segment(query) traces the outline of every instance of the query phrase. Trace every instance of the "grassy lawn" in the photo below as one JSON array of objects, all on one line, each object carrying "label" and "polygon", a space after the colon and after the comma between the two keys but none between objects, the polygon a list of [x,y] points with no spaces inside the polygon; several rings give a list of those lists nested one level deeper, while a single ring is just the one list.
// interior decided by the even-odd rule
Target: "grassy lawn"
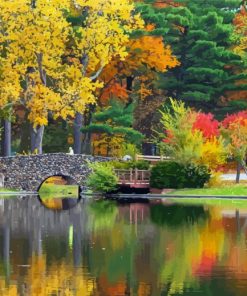
[{"label": "grassy lawn", "polygon": [[238,185],[234,184],[236,185],[227,185],[222,187],[216,188],[212,188],[192,189],[182,189],[173,191],[169,194],[174,195],[186,195],[184,196],[191,195],[197,195],[206,196],[211,195],[218,196],[222,195],[227,196],[247,196],[247,185],[241,185],[243,184]]},{"label": "grassy lawn", "polygon": [[16,192],[18,191],[14,189],[4,188],[0,188],[0,193],[3,192]]},{"label": "grassy lawn", "polygon": [[59,185],[47,184],[43,184],[39,191],[39,194],[42,199],[53,198],[60,198],[69,197],[73,198],[74,197],[78,198],[78,186],[76,185]]}]

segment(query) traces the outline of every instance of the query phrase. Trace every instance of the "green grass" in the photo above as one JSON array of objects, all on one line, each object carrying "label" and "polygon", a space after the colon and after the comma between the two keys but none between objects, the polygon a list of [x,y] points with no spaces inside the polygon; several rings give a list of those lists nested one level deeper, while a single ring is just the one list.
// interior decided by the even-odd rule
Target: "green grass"
[{"label": "green grass", "polygon": [[78,198],[78,186],[76,185],[59,185],[47,184],[43,184],[39,191],[39,194],[42,199],[53,198],[60,198],[69,197],[73,198],[74,197]]},{"label": "green grass", "polygon": [[4,188],[0,188],[0,199],[7,199],[16,198],[16,193],[17,195],[18,191],[14,189]]},{"label": "green grass", "polygon": [[227,186],[216,188],[212,188],[192,189],[182,189],[173,191],[170,193],[168,194],[175,195],[182,195],[187,196],[191,195],[212,196],[221,196],[219,195],[226,196],[247,196],[247,186],[240,184],[242,185],[237,185]]},{"label": "green grass", "polygon": [[16,192],[18,191],[14,189],[4,188],[0,188],[0,193],[3,192]]},{"label": "green grass", "polygon": [[6,192],[10,191],[6,188],[0,188],[0,192],[5,192],[8,191]]}]

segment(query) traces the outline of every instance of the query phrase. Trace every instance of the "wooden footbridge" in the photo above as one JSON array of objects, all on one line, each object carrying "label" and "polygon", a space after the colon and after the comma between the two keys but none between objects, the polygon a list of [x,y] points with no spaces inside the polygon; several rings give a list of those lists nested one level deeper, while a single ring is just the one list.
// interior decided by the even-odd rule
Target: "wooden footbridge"
[{"label": "wooden footbridge", "polygon": [[150,172],[149,170],[145,170],[131,169],[127,170],[121,169],[117,169],[119,170],[115,170],[119,180],[119,185],[126,187],[135,188],[149,188],[150,186]]},{"label": "wooden footbridge", "polygon": [[[126,169],[128,170],[120,169],[115,170],[115,171],[118,177],[120,186],[132,188],[149,188],[150,186],[150,170]],[[140,160],[144,160],[148,161],[152,164],[154,164],[157,162],[162,161],[166,161],[170,160],[170,157],[164,156],[139,155],[136,155],[135,158],[136,161]]]}]

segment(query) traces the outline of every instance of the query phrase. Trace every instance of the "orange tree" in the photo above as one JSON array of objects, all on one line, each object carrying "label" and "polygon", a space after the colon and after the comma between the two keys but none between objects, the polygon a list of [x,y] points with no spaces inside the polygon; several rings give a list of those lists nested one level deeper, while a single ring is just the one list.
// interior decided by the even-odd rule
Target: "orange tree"
[{"label": "orange tree", "polygon": [[104,87],[100,93],[100,104],[102,107],[107,106],[110,100],[116,98],[123,101],[127,106],[134,101],[136,103],[134,127],[146,135],[150,133],[151,123],[156,110],[162,103],[164,98],[159,95],[159,91],[156,86],[157,77],[159,73],[163,73],[179,65],[177,58],[173,55],[170,47],[162,36],[154,30],[156,26],[155,22],[150,23],[148,17],[145,21],[145,28],[142,30],[134,31],[129,41],[126,45],[128,52],[126,59],[122,61],[118,58],[113,59],[111,63],[105,68],[100,77],[104,83]]},{"label": "orange tree", "polygon": [[247,149],[247,111],[243,111],[230,115],[228,115],[222,122],[221,132],[225,139],[226,143],[228,146],[229,156],[235,159],[238,164],[237,169],[236,182],[238,183],[240,179],[240,170],[242,166],[247,175],[246,159]]}]

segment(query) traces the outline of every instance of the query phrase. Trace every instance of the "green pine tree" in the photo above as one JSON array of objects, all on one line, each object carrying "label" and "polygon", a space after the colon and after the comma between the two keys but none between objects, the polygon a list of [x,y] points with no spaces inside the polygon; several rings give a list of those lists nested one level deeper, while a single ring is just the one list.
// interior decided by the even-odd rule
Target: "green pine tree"
[{"label": "green pine tree", "polygon": [[96,112],[93,114],[92,123],[86,126],[81,129],[82,133],[99,134],[103,135],[103,133],[107,137],[119,136],[123,138],[126,143],[138,145],[142,142],[143,136],[140,132],[136,131],[133,127],[133,120],[134,104],[129,104],[126,108],[125,104],[120,101],[116,100],[111,100],[109,106]]},{"label": "green pine tree", "polygon": [[244,73],[244,64],[240,56],[234,54],[231,49],[233,45],[233,35],[234,27],[232,22],[236,13],[240,7],[242,1],[236,0],[175,0],[180,6],[169,5],[163,8],[158,8],[150,5],[155,0],[145,0],[144,3],[138,4],[139,10],[146,21],[157,25],[154,34],[163,34],[165,41],[171,45],[173,52],[179,60],[181,65],[161,75],[157,87],[166,91],[166,96],[185,101],[189,105],[205,111],[210,111],[219,115],[236,107],[242,109],[247,107],[246,98],[241,98],[233,105],[225,106],[222,102],[226,91],[231,90],[236,90],[247,89],[247,85],[236,85],[236,81],[246,77]]}]

